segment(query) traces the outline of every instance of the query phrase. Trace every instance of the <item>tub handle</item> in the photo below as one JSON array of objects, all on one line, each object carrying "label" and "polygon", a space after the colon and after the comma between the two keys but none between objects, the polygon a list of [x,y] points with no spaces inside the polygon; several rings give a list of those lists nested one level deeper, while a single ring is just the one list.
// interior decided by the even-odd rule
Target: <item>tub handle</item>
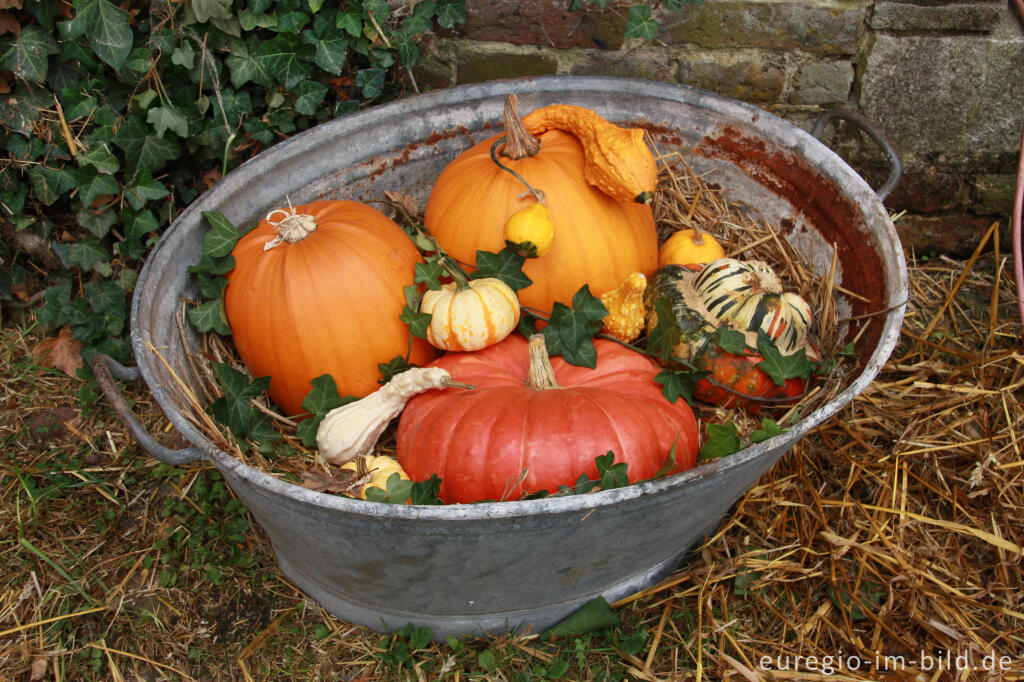
[{"label": "tub handle", "polygon": [[125,381],[137,381],[142,377],[138,367],[126,367],[105,354],[97,353],[93,358],[91,366],[100,388],[131,435],[149,455],[166,464],[175,466],[190,462],[206,459],[205,454],[198,448],[171,449],[158,443],[148,432],[131,411],[124,397],[115,385],[113,377]]},{"label": "tub handle", "polygon": [[886,181],[876,192],[880,201],[884,201],[887,197],[898,185],[901,180],[903,169],[898,153],[880,129],[860,114],[849,109],[838,107],[823,114],[816,120],[810,133],[820,140],[827,125],[835,119],[841,119],[854,124],[866,133],[882,150],[890,164],[890,173]]}]

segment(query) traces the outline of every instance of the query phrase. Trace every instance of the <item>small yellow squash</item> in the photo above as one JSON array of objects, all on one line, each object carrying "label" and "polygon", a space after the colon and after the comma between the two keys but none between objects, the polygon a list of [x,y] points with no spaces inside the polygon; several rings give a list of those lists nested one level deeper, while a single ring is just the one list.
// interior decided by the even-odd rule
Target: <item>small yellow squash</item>
[{"label": "small yellow squash", "polygon": [[554,227],[550,212],[544,203],[538,202],[520,209],[511,215],[505,225],[504,232],[504,237],[506,244],[515,250],[519,255],[528,258],[545,256],[551,249],[555,235]]},{"label": "small yellow squash", "polygon": [[431,314],[432,318],[426,333],[427,342],[438,349],[452,351],[472,351],[482,349],[504,340],[516,327],[520,318],[520,305],[516,294],[507,284],[496,278],[484,278],[473,280],[457,277],[455,282],[443,285],[442,289],[426,291],[421,299],[420,312]]},{"label": "small yellow squash", "polygon": [[703,265],[724,257],[724,250],[720,243],[709,233],[693,229],[682,229],[674,233],[659,249],[659,267],[667,265],[680,265],[684,266]]},{"label": "small yellow squash", "polygon": [[392,475],[397,473],[402,480],[411,480],[401,465],[394,458],[384,455],[363,455],[356,459],[351,460],[342,465],[341,469],[349,470],[355,472],[360,480],[366,480],[360,486],[359,495],[362,499],[367,500],[367,492],[369,488],[376,487],[387,493],[387,481]]}]

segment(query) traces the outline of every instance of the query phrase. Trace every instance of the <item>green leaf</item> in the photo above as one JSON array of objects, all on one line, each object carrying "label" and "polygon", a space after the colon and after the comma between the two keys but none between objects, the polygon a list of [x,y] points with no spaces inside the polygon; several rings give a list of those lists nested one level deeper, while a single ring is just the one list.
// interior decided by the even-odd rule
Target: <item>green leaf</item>
[{"label": "green leaf", "polygon": [[384,384],[397,375],[417,366],[410,363],[404,357],[400,355],[393,358],[388,363],[378,363],[378,368],[383,377],[377,383]]},{"label": "green leaf", "polygon": [[263,62],[251,53],[248,45],[241,41],[232,41],[231,46],[231,52],[226,59],[226,63],[230,71],[232,85],[237,88],[251,81],[259,85],[270,87],[273,83],[273,78]]},{"label": "green leaf", "polygon": [[548,326],[543,329],[548,354],[561,355],[566,362],[573,365],[594,368],[596,364],[596,350],[593,343],[593,337],[600,328],[603,318],[609,313],[600,300],[590,293],[588,285],[583,285],[574,296],[572,309],[559,302],[554,303]]},{"label": "green leaf", "polygon": [[419,312],[416,308],[406,305],[403,309],[399,319],[407,325],[412,335],[421,338],[426,338],[426,332],[430,325],[432,318],[431,314]]},{"label": "green leaf", "polygon": [[539,635],[542,640],[552,637],[569,636],[582,634],[621,625],[621,620],[608,603],[604,597],[599,596],[590,601],[566,618]]},{"label": "green leaf", "polygon": [[232,252],[241,235],[232,223],[220,213],[215,211],[203,211],[202,213],[210,227],[203,239],[203,254],[214,259],[223,258]]},{"label": "green leaf", "polygon": [[94,53],[103,61],[116,70],[120,68],[131,51],[133,43],[133,34],[129,25],[127,13],[106,0],[88,0],[78,7],[78,12],[69,25],[68,37],[73,39],[84,35],[88,38]]},{"label": "green leaf", "polygon": [[235,266],[235,260],[233,256],[229,255],[217,258],[209,256],[208,254],[203,254],[200,259],[199,263],[188,267],[187,271],[194,274],[219,275],[225,275],[233,270]]},{"label": "green leaf", "polygon": [[29,168],[28,177],[32,184],[35,199],[47,206],[53,204],[59,197],[77,187],[77,181],[72,170],[50,168],[39,165]]},{"label": "green leaf", "polygon": [[291,34],[280,34],[274,38],[261,44],[255,53],[255,57],[265,70],[287,89],[290,90],[301,81],[311,76],[312,72],[310,65],[301,58],[303,44],[298,36]]},{"label": "green leaf", "polygon": [[425,283],[428,290],[441,290],[442,286],[440,278],[446,274],[444,269],[440,264],[439,259],[436,255],[428,257],[421,263],[414,264],[414,282],[419,283]]},{"label": "green leaf", "polygon": [[362,29],[363,21],[361,12],[357,10],[346,10],[348,11],[339,12],[336,21],[336,27],[343,30],[351,36],[355,38],[362,37]]},{"label": "green leaf", "polygon": [[212,331],[224,336],[229,336],[231,332],[224,309],[222,299],[214,299],[200,304],[188,310],[188,318],[193,327],[200,333],[204,333]]},{"label": "green leaf", "polygon": [[48,70],[48,56],[59,52],[59,47],[52,35],[36,25],[30,24],[23,27],[19,35],[10,41],[0,63],[5,69],[13,71],[18,78],[37,83],[42,83],[46,78]]},{"label": "green leaf", "polygon": [[229,19],[233,17],[232,10],[232,0],[191,0],[191,6],[197,20],[201,23],[205,23],[213,18]]},{"label": "green leaf", "polygon": [[131,206],[137,210],[141,209],[148,201],[160,199],[169,195],[169,190],[161,183],[153,178],[147,170],[139,173],[131,184],[126,187],[125,196]]},{"label": "green leaf", "polygon": [[159,137],[163,138],[166,131],[170,130],[182,138],[188,138],[188,122],[185,116],[173,106],[167,105],[150,108],[147,113],[147,122],[153,125]]},{"label": "green leaf", "polygon": [[158,98],[158,93],[151,88],[132,96],[131,101],[137,105],[139,109],[144,110],[150,106],[154,100]]},{"label": "green leaf", "polygon": [[287,33],[292,34],[299,33],[310,20],[310,16],[303,11],[279,10],[277,17],[277,22],[273,29],[280,33]]},{"label": "green leaf", "polygon": [[762,331],[758,332],[758,350],[764,359],[756,366],[766,373],[776,385],[784,386],[787,379],[796,378],[808,378],[813,371],[813,365],[807,357],[804,348],[788,356],[783,356],[768,336]]},{"label": "green leaf", "polygon": [[751,433],[751,441],[754,443],[760,443],[774,436],[784,433],[790,429],[779,426],[774,420],[768,418],[762,418],[761,423],[761,427]]},{"label": "green leaf", "polygon": [[516,291],[526,288],[532,284],[532,280],[521,271],[526,259],[519,255],[511,247],[506,247],[496,253],[484,251],[476,251],[476,270],[470,275],[471,279],[489,278],[497,278]]},{"label": "green leaf", "polygon": [[178,65],[190,71],[194,67],[196,54],[195,50],[192,46],[191,42],[186,40],[176,47],[171,55],[171,60],[172,64]]},{"label": "green leaf", "polygon": [[99,173],[92,167],[81,168],[75,175],[79,186],[79,197],[85,207],[91,206],[97,197],[104,195],[118,195],[121,191],[121,186],[113,176]]},{"label": "green leaf", "polygon": [[676,346],[681,342],[682,332],[673,310],[670,302],[664,298],[659,298],[655,301],[654,310],[658,321],[647,335],[646,348],[649,352],[656,353],[664,362],[672,357]]},{"label": "green leaf", "polygon": [[314,61],[322,69],[334,75],[341,75],[346,59],[349,41],[339,37],[331,37],[317,38],[313,32],[308,30],[304,32],[305,41],[314,46],[316,51]]},{"label": "green leaf", "polygon": [[372,486],[366,489],[366,499],[370,501],[393,504],[404,504],[410,496],[414,482],[410,480],[402,479],[398,473],[394,473],[386,480],[386,491],[376,486]]},{"label": "green leaf", "polygon": [[35,122],[40,119],[41,111],[53,107],[53,101],[42,88],[34,88],[30,89],[23,83],[19,83],[12,94],[0,98],[0,122],[12,130],[26,137],[31,137]]},{"label": "green leaf", "polygon": [[110,258],[109,252],[98,241],[88,238],[83,238],[72,244],[69,251],[69,259],[70,263],[79,267],[84,271],[89,271],[95,269],[102,264],[106,264]]},{"label": "green leaf", "polygon": [[743,447],[737,432],[737,428],[734,423],[729,422],[723,425],[715,424],[706,424],[707,439],[700,451],[698,458],[702,461],[716,459],[737,452]]},{"label": "green leaf", "polygon": [[330,374],[323,374],[311,380],[311,388],[300,406],[311,415],[322,417],[332,410],[357,400],[354,396],[340,396],[335,380]]},{"label": "green leaf", "polygon": [[629,16],[624,33],[624,37],[629,38],[641,38],[649,42],[653,41],[659,25],[657,21],[652,18],[651,7],[648,5],[635,5],[630,8]]},{"label": "green leaf", "polygon": [[316,14],[322,7],[324,3],[324,0],[308,0],[308,4],[311,13]]},{"label": "green leaf", "polygon": [[78,154],[77,159],[80,166],[89,165],[93,167],[101,173],[110,174],[116,173],[120,168],[120,163],[116,156],[110,152],[105,144],[95,144],[88,147],[85,151]]},{"label": "green leaf", "polygon": [[114,136],[112,142],[124,151],[127,163],[127,167],[131,173],[138,171],[146,171],[151,172],[161,168],[169,161],[179,157],[181,149],[177,141],[169,138],[163,138],[150,134],[150,129],[138,116],[130,115]]},{"label": "green leaf", "polygon": [[458,24],[462,24],[466,22],[466,5],[465,0],[443,0],[437,10],[437,22],[439,26],[446,29],[450,29]]},{"label": "green leaf", "polygon": [[693,389],[700,380],[708,376],[709,372],[701,370],[679,371],[666,369],[658,373],[654,380],[663,386],[663,395],[670,403],[674,403],[681,397],[685,399],[687,403],[693,405]]},{"label": "green leaf", "polygon": [[114,211],[109,209],[96,213],[92,210],[88,208],[83,208],[76,214],[76,218],[79,224],[84,227],[96,237],[100,240],[109,233],[111,227],[117,222],[118,218]]},{"label": "green leaf", "polygon": [[298,113],[310,116],[314,116],[324,99],[328,91],[327,86],[317,81],[310,80],[300,82],[292,91],[296,98],[294,104],[295,109]]},{"label": "green leaf", "polygon": [[383,89],[386,72],[385,68],[367,68],[357,72],[355,80],[356,85],[361,88],[362,96],[367,99],[372,99],[378,97],[383,93]]},{"label": "green leaf", "polygon": [[743,355],[746,350],[746,346],[745,335],[741,332],[723,326],[716,329],[716,341],[719,347],[729,353],[739,355]]},{"label": "green leaf", "polygon": [[630,484],[627,471],[628,466],[626,462],[614,463],[614,453],[610,451],[604,455],[594,458],[598,469],[600,484],[601,488],[605,490],[628,486]]}]

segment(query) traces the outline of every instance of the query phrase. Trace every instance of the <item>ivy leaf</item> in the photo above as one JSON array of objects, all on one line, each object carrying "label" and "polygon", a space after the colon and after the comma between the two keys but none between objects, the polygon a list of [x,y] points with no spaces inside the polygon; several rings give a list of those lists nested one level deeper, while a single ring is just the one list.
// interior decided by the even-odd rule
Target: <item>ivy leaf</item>
[{"label": "ivy leaf", "polygon": [[341,75],[344,64],[346,59],[349,41],[343,38],[332,36],[317,37],[313,31],[307,30],[302,33],[306,43],[313,45],[316,51],[314,61],[322,69],[334,75]]},{"label": "ivy leaf", "polygon": [[70,264],[78,266],[84,271],[88,271],[96,269],[102,264],[106,264],[110,258],[109,252],[96,240],[89,238],[85,238],[79,240],[71,245],[68,257]]},{"label": "ivy leaf", "polygon": [[367,501],[392,504],[404,504],[409,497],[412,491],[413,481],[401,478],[398,473],[394,473],[386,480],[386,490],[382,489],[378,486],[371,486],[367,488],[365,492]]},{"label": "ivy leaf", "polygon": [[532,280],[521,271],[526,259],[516,253],[512,248],[506,247],[496,253],[484,251],[476,251],[476,264],[477,270],[470,275],[471,279],[489,278],[497,278],[516,291],[526,288],[532,284]]},{"label": "ivy leaf", "polygon": [[425,481],[419,482],[414,482],[409,495],[410,503],[414,505],[439,505],[444,504],[439,497],[439,493],[442,481],[436,474],[432,474],[430,478]]},{"label": "ivy leaf", "polygon": [[68,37],[72,39],[85,35],[88,39],[94,53],[103,61],[116,70],[119,70],[131,51],[133,43],[133,34],[129,25],[127,13],[106,0],[88,0],[78,7],[78,11],[68,28]]},{"label": "ivy leaf", "polygon": [[432,319],[432,314],[419,312],[416,308],[406,305],[403,309],[399,319],[407,325],[411,334],[419,338],[426,338],[426,334]]},{"label": "ivy leaf", "polygon": [[10,129],[26,137],[32,137],[34,123],[40,118],[40,111],[53,106],[53,100],[45,94],[44,90],[40,88],[29,89],[24,83],[19,83],[12,94],[0,98],[0,121]]},{"label": "ivy leaf", "polygon": [[670,302],[664,298],[660,298],[655,301],[654,310],[656,314],[657,322],[654,327],[647,335],[646,348],[649,352],[657,353],[664,362],[673,356],[675,347],[681,342],[682,332],[676,319]]},{"label": "ivy leaf", "polygon": [[222,258],[230,254],[241,237],[240,233],[230,221],[220,213],[215,211],[203,211],[202,213],[210,226],[203,238],[203,254],[214,259]]},{"label": "ivy leaf", "polygon": [[706,430],[708,438],[700,450],[699,457],[701,461],[716,459],[737,452],[743,447],[737,432],[737,428],[733,422],[729,422],[723,425],[715,424],[708,424]]},{"label": "ivy leaf", "polygon": [[279,34],[274,38],[265,42],[258,48],[254,56],[264,69],[288,90],[292,89],[300,82],[311,76],[312,70],[308,63],[301,58],[301,49],[303,45],[300,38],[293,34]]},{"label": "ivy leaf", "polygon": [[380,384],[385,384],[397,375],[417,366],[410,363],[404,357],[400,355],[395,357],[387,363],[379,363],[378,368],[383,377],[377,382]]},{"label": "ivy leaf", "polygon": [[28,177],[32,184],[35,198],[41,203],[48,206],[54,203],[59,197],[77,187],[77,182],[72,171],[61,169],[54,169],[40,165],[29,168]]},{"label": "ivy leaf", "polygon": [[316,434],[320,424],[328,412],[343,405],[356,401],[354,396],[340,396],[336,383],[332,376],[327,374],[314,378],[311,382],[311,389],[307,394],[301,405],[302,409],[311,415],[308,419],[301,421],[297,428],[297,436],[306,447],[316,447]]},{"label": "ivy leaf", "polygon": [[754,443],[760,443],[776,435],[784,433],[790,429],[779,426],[777,422],[769,418],[762,418],[761,427],[751,433],[751,441]]},{"label": "ivy leaf", "polygon": [[430,256],[423,261],[425,262],[419,262],[414,265],[414,282],[419,283],[425,283],[428,290],[441,290],[442,288],[440,277],[445,275],[445,270],[440,264],[438,256]]},{"label": "ivy leaf", "polygon": [[298,113],[310,116],[315,115],[320,105],[323,101],[328,91],[327,86],[317,81],[307,80],[299,83],[292,91],[296,98],[294,104],[295,109]]},{"label": "ivy leaf", "polygon": [[698,382],[710,373],[702,370],[678,371],[666,369],[658,373],[653,380],[663,385],[663,396],[671,403],[675,403],[680,397],[684,398],[688,404],[693,404],[693,389]]},{"label": "ivy leaf", "polygon": [[627,470],[627,462],[614,463],[614,453],[611,451],[594,459],[597,466],[602,490],[607,490],[626,486],[630,485]]},{"label": "ivy leaf", "polygon": [[109,233],[111,227],[117,222],[118,218],[113,210],[104,210],[97,213],[88,208],[82,208],[76,215],[77,222],[100,240]]},{"label": "ivy leaf", "polygon": [[727,352],[732,354],[741,355],[745,354],[746,348],[746,343],[744,333],[723,326],[716,329],[716,341],[718,346]]},{"label": "ivy leaf", "polygon": [[543,332],[548,353],[552,355],[561,355],[566,362],[573,365],[594,368],[596,364],[596,350],[593,343],[593,337],[599,329],[603,319],[608,312],[600,300],[590,293],[589,286],[585,284],[574,294],[572,309],[560,302],[554,304],[548,325]]},{"label": "ivy leaf", "polygon": [[231,332],[224,309],[223,300],[218,298],[213,300],[207,301],[189,309],[187,314],[190,322],[194,329],[201,333],[213,331],[223,336],[229,336]]},{"label": "ivy leaf", "polygon": [[173,106],[168,105],[150,108],[147,113],[147,122],[153,125],[159,137],[163,138],[166,131],[170,130],[182,138],[188,138],[188,122],[185,116]]},{"label": "ivy leaf", "polygon": [[148,171],[140,171],[134,181],[126,187],[125,196],[131,206],[137,210],[141,209],[148,201],[160,199],[169,195],[169,190],[161,183],[153,178]]},{"label": "ivy leaf", "polygon": [[783,356],[768,336],[762,331],[758,332],[758,350],[764,360],[757,363],[757,367],[766,373],[776,385],[784,386],[787,379],[809,377],[814,368],[812,363],[808,358],[804,349],[799,350],[791,355]]},{"label": "ivy leaf", "polygon": [[103,144],[90,145],[85,151],[78,154],[77,159],[80,165],[89,165],[93,167],[101,173],[112,174],[117,172],[120,168],[120,163],[116,156],[111,153],[104,143]]},{"label": "ivy leaf", "polygon": [[205,275],[198,275],[196,279],[197,287],[201,296],[206,299],[210,300],[222,298],[228,284],[227,278],[223,277],[213,277]]},{"label": "ivy leaf", "polygon": [[599,596],[588,602],[579,609],[558,623],[541,633],[541,638],[545,640],[552,637],[579,635],[621,625],[622,621],[603,596]]},{"label": "ivy leaf", "polygon": [[121,186],[113,176],[99,173],[93,167],[86,167],[79,170],[76,174],[79,187],[79,196],[84,206],[88,207],[92,205],[96,198],[103,195],[118,195],[121,191]]},{"label": "ivy leaf", "polygon": [[362,96],[366,99],[374,99],[382,94],[386,72],[384,68],[375,67],[361,70],[356,73],[355,84],[361,88]]},{"label": "ivy leaf", "polygon": [[240,40],[231,42],[231,52],[226,59],[226,63],[230,71],[232,85],[237,88],[251,81],[265,87],[270,87],[273,82],[273,78],[263,62],[253,55],[248,44]]},{"label": "ivy leaf", "polygon": [[37,83],[42,83],[46,78],[48,70],[48,56],[59,52],[59,47],[52,35],[36,25],[31,24],[22,28],[19,35],[9,41],[7,49],[0,62],[5,69],[13,71],[18,78]]},{"label": "ivy leaf", "polygon": [[343,30],[354,38],[360,38],[362,35],[362,15],[360,11],[356,10],[346,10],[338,13],[336,21],[336,27]]},{"label": "ivy leaf", "polygon": [[657,21],[652,18],[650,5],[635,5],[630,8],[629,16],[624,33],[624,37],[629,38],[641,38],[649,42],[653,41],[659,25]]},{"label": "ivy leaf", "polygon": [[124,151],[128,169],[132,173],[139,171],[147,171],[151,173],[163,167],[168,161],[178,158],[181,150],[179,144],[175,140],[150,134],[151,129],[143,123],[140,117],[133,115],[128,117],[112,139],[113,143]]},{"label": "ivy leaf", "polygon": [[440,27],[447,29],[451,29],[457,24],[461,24],[466,22],[466,7],[465,0],[443,0],[437,10],[437,22]]},{"label": "ivy leaf", "polygon": [[212,18],[228,19],[233,17],[231,6],[233,0],[191,0],[191,6],[198,22],[205,23]]}]

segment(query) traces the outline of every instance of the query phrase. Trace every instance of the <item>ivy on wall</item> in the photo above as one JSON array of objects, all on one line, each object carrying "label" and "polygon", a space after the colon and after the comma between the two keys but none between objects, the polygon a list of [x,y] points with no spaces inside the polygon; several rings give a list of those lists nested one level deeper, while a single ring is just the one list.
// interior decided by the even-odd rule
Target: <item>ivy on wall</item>
[{"label": "ivy on wall", "polygon": [[23,304],[42,303],[38,319],[46,325],[68,326],[88,357],[97,350],[130,362],[127,335],[128,302],[142,259],[177,213],[228,171],[279,140],[327,120],[416,88],[411,69],[419,60],[418,42],[424,34],[465,22],[465,0],[424,0],[392,6],[385,0],[350,0],[340,3],[305,0],[4,0],[0,2],[0,137],[5,157],[0,172],[0,300]]}]

